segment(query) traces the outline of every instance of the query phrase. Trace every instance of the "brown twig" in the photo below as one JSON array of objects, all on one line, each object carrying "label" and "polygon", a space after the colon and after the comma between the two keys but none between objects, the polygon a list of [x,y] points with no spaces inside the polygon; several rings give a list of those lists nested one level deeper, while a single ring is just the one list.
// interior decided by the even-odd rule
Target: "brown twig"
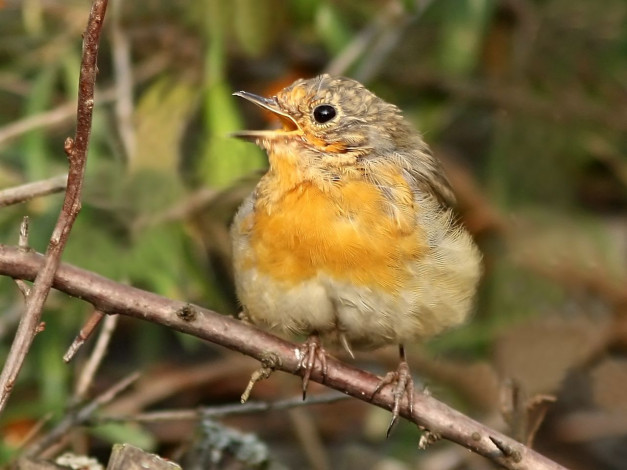
[{"label": "brown twig", "polygon": [[69,363],[78,351],[83,345],[88,338],[92,335],[96,328],[104,318],[105,314],[95,309],[78,333],[72,343],[63,357],[64,362]]},{"label": "brown twig", "polygon": [[28,201],[34,198],[51,194],[63,191],[66,187],[67,183],[67,175],[61,175],[44,180],[13,187],[5,189],[0,191],[0,207],[3,207]]},{"label": "brown twig", "polygon": [[127,414],[140,412],[148,407],[169,397],[181,394],[186,389],[210,385],[234,378],[247,375],[254,365],[253,361],[239,355],[230,355],[219,360],[212,360],[210,364],[203,363],[187,367],[180,367],[168,373],[145,373],[143,378],[137,385],[134,390],[118,400],[107,409],[111,412]]},{"label": "brown twig", "polygon": [[298,407],[333,403],[350,398],[345,395],[337,393],[327,393],[321,395],[308,397],[307,401],[303,401],[300,395],[296,398],[291,398],[274,402],[248,402],[244,404],[227,405],[192,409],[154,411],[132,415],[110,415],[100,416],[92,421],[98,424],[105,424],[111,422],[141,422],[145,423],[167,421],[197,421],[206,418],[221,418],[227,416],[250,414],[272,411],[286,410]]},{"label": "brown twig", "polygon": [[[28,132],[39,129],[57,126],[68,123],[76,114],[76,102],[69,102],[60,105],[52,110],[20,119],[0,128],[0,146],[15,139]],[[133,69],[133,76],[136,80],[136,84],[148,80],[166,67],[168,63],[167,58],[162,55],[155,55]],[[115,101],[117,94],[115,87],[96,92],[96,99],[101,104]]]},{"label": "brown twig", "polygon": [[63,420],[56,425],[52,430],[27,448],[23,454],[27,457],[35,457],[39,455],[49,447],[67,434],[69,430],[88,421],[97,410],[111,401],[138,379],[139,373],[135,372],[119,381],[100,395],[81,408],[73,412],[67,413]]},{"label": "brown twig", "polygon": [[76,103],[65,103],[50,111],[24,118],[0,128],[0,145],[18,137],[29,131],[45,127],[50,127],[68,121],[75,113]]},{"label": "brown twig", "polygon": [[67,138],[65,144],[65,149],[69,162],[68,182],[63,206],[50,240],[43,264],[37,275],[28,299],[25,311],[20,322],[12,345],[0,377],[0,411],[4,408],[33,340],[40,328],[40,322],[43,306],[50,289],[71,229],[80,209],[83,180],[94,105],[94,89],[97,69],[96,65],[99,39],[108,0],[94,0],[84,36],[84,43],[79,82],[79,91],[77,113],[77,127],[75,139]]},{"label": "brown twig", "polygon": [[[276,369],[302,376],[303,371],[299,369],[299,350],[296,345],[234,319],[203,308],[165,298],[158,295],[109,280],[98,275],[63,263],[54,276],[54,287],[68,294],[85,300],[104,312],[113,312],[157,323],[240,352],[260,360],[270,353],[280,358]],[[404,403],[400,410],[402,416],[435,434],[459,444],[509,469],[533,468],[537,470],[551,469],[555,470],[564,468],[514,440],[468,417],[426,394],[419,393],[414,396],[413,408],[414,413],[410,415],[408,403]],[[312,373],[310,379],[359,399],[389,410],[393,408],[393,395],[387,387],[373,397],[380,379],[373,374],[360,370],[329,357],[327,361],[327,376],[323,377],[319,366]],[[0,273],[14,277],[33,279],[43,264],[43,257],[35,253],[25,253],[16,248],[0,245]]]},{"label": "brown twig", "polygon": [[106,317],[100,334],[88,361],[84,366],[76,383],[74,398],[78,400],[84,399],[87,395],[88,389],[92,382],[96,372],[106,353],[109,343],[118,321],[119,316],[115,315],[111,315]]}]

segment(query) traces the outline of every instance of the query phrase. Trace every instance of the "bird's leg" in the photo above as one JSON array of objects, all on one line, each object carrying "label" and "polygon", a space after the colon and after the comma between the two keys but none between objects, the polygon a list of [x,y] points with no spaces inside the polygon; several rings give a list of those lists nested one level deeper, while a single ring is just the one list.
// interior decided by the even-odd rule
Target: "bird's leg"
[{"label": "bird's leg", "polygon": [[321,344],[319,336],[317,333],[312,333],[300,347],[301,357],[298,366],[298,370],[304,369],[305,371],[302,381],[303,400],[305,400],[308,383],[313,369],[315,366],[317,360],[321,365],[323,378],[326,377],[327,371],[327,364],[325,351]]},{"label": "bird's leg", "polygon": [[404,345],[399,345],[399,351],[400,361],[396,371],[392,371],[387,373],[377,386],[372,396],[373,397],[383,389],[387,385],[394,385],[393,391],[394,403],[392,413],[392,419],[388,427],[386,435],[389,436],[392,428],[398,419],[400,406],[403,397],[407,398],[409,406],[410,414],[413,415],[413,407],[414,385],[409,368],[405,358]]}]

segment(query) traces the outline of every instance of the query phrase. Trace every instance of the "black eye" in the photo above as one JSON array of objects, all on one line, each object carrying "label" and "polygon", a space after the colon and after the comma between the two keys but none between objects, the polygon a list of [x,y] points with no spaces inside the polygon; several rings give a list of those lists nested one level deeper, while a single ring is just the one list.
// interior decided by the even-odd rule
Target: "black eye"
[{"label": "black eye", "polygon": [[334,107],[330,105],[320,105],[315,108],[313,112],[313,116],[316,122],[322,124],[327,122],[333,119],[336,115],[336,111]]}]

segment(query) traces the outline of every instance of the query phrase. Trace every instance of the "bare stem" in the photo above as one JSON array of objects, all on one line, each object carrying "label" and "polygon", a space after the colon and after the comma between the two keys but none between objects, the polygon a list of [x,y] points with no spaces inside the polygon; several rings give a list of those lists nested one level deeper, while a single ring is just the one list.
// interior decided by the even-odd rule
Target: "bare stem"
[{"label": "bare stem", "polygon": [[[89,359],[83,368],[77,381],[75,395],[76,400],[84,399],[87,395],[89,388],[92,383],[96,373],[105,355],[113,333],[116,327],[119,316],[115,315],[106,316],[103,327]],[[99,315],[102,312],[96,311]]]},{"label": "bare stem", "polygon": [[44,180],[25,184],[0,191],[0,207],[3,207],[24,202],[34,198],[63,191],[66,187],[67,183],[67,175],[60,175]]},{"label": "bare stem", "polygon": [[94,310],[75,338],[63,357],[64,362],[70,362],[83,345],[88,338],[92,335],[96,328],[104,318],[105,314],[97,310]]},{"label": "bare stem", "polygon": [[224,405],[212,407],[205,407],[194,409],[166,410],[148,412],[131,415],[120,415],[100,416],[93,421],[97,424],[104,424],[112,422],[141,422],[145,423],[152,422],[175,421],[198,421],[204,418],[221,418],[227,416],[250,414],[272,411],[286,410],[297,407],[333,403],[350,398],[345,395],[337,393],[328,393],[320,395],[309,397],[307,401],[303,401],[301,396],[273,402],[247,402],[246,404]]},{"label": "bare stem", "polygon": [[42,310],[50,289],[73,224],[80,210],[82,189],[93,112],[98,44],[108,0],[94,0],[85,32],[80,74],[77,114],[77,126],[75,139],[66,139],[65,148],[69,161],[68,181],[63,206],[50,240],[43,263],[34,281],[33,287],[28,297],[25,311],[20,321],[16,334],[0,377],[0,412],[4,409],[35,336],[41,329],[40,323]]}]

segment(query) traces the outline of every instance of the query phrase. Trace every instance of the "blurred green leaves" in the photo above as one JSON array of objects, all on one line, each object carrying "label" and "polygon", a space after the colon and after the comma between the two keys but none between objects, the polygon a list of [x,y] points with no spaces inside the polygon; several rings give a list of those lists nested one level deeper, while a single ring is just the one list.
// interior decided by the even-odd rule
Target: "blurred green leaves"
[{"label": "blurred green leaves", "polygon": [[[26,174],[29,180],[37,180],[45,178],[48,174],[48,169],[49,165],[47,143],[46,137],[43,131],[37,130],[27,133],[23,138],[23,142],[22,151],[29,157],[25,160],[26,166]],[[40,113],[49,108],[51,104],[54,87],[57,77],[58,67],[48,66],[38,73],[35,79],[29,96],[26,103],[25,115],[30,116]]]},{"label": "blurred green leaves", "polygon": [[339,13],[333,2],[323,1],[316,10],[315,17],[315,22],[317,35],[322,41],[331,55],[338,54],[350,39],[351,33],[343,17]]},{"label": "blurred green leaves", "polygon": [[[206,34],[207,46],[206,50],[204,84],[205,89],[204,110],[204,122],[207,138],[201,162],[198,167],[202,180],[211,186],[224,186],[249,172],[262,166],[263,162],[261,154],[257,149],[229,137],[228,133],[243,128],[233,95],[233,90],[226,80],[226,42],[228,38],[224,21],[240,21],[233,18],[241,17],[254,18],[253,22],[257,19],[251,9],[269,7],[271,2],[258,2],[255,7],[251,2],[240,2],[244,8],[236,14],[232,9],[232,2],[224,0],[206,0],[208,16]],[[266,15],[258,19],[262,33],[269,24],[270,16]],[[244,48],[251,47],[246,45],[247,37],[240,34],[240,39],[244,40]],[[241,27],[234,30],[239,31]],[[265,18],[266,23],[262,24]]]},{"label": "blurred green leaves", "polygon": [[494,9],[494,0],[443,0],[439,2],[438,8],[442,23],[440,31],[439,43],[437,48],[439,60],[443,72],[451,76],[463,76],[476,69],[488,23]]},{"label": "blurred green leaves", "polygon": [[128,168],[129,172],[133,173],[142,170],[150,169],[165,175],[177,176],[181,163],[181,141],[186,124],[190,119],[199,98],[199,93],[191,83],[164,77],[151,84],[139,98],[134,114],[136,151],[129,157]]},{"label": "blurred green leaves", "polygon": [[283,7],[285,2],[274,0],[236,0],[232,3],[234,7],[233,29],[239,44],[246,55],[252,57],[260,57],[267,52],[276,40],[280,37],[281,31],[285,26],[283,23],[285,12]]}]

